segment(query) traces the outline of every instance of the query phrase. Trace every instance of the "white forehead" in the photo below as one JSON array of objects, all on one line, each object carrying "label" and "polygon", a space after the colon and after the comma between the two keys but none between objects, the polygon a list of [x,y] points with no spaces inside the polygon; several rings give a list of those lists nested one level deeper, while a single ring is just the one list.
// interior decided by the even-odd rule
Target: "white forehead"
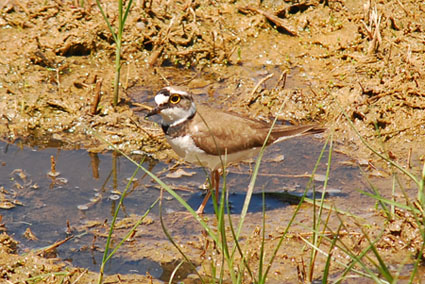
[{"label": "white forehead", "polygon": [[165,96],[164,94],[160,93],[156,95],[154,99],[155,99],[155,102],[158,106],[164,104],[168,102],[169,96]]},{"label": "white forehead", "polygon": [[[161,92],[159,92],[155,97],[155,101],[158,106],[163,104],[168,103],[169,97],[168,95],[165,95]],[[165,89],[171,94],[187,95],[187,92],[177,87],[171,86],[169,86],[164,88]]]},{"label": "white forehead", "polygon": [[187,95],[187,92],[178,87],[174,86],[170,86],[163,88],[167,90],[171,93],[169,94],[174,94]]}]

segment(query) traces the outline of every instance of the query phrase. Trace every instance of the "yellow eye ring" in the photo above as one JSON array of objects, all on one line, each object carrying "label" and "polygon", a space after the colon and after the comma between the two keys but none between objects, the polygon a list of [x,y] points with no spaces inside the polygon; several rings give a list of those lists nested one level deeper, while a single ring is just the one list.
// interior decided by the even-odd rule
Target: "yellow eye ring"
[{"label": "yellow eye ring", "polygon": [[175,95],[171,95],[169,101],[173,104],[178,104],[180,102],[181,98],[181,96],[177,94],[173,94]]}]

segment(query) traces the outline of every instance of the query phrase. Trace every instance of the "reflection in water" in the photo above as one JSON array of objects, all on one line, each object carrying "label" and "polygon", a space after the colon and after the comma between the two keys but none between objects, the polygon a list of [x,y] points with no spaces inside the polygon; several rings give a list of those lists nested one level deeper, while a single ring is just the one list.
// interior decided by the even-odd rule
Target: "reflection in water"
[{"label": "reflection in water", "polygon": [[92,175],[94,179],[99,179],[99,158],[97,153],[94,153],[90,152],[88,153],[90,158],[92,171]]},{"label": "reflection in water", "polygon": [[[70,151],[51,148],[39,149],[0,143],[0,187],[4,188],[3,194],[15,208],[0,211],[8,232],[21,243],[21,249],[43,247],[64,239],[72,233],[75,237],[57,248],[58,256],[71,262],[75,265],[98,271],[105,239],[103,233],[93,234],[90,228],[96,227],[105,230],[111,220],[119,198],[135,169],[135,165],[116,153],[97,154],[79,150]],[[307,175],[313,168],[322,146],[321,141],[303,138],[268,147],[257,182],[257,186],[249,212],[262,212],[262,190],[266,191],[266,210],[283,210],[294,201],[284,192],[302,193],[308,181]],[[203,184],[206,176],[202,168],[190,168],[191,175],[174,177],[170,175],[168,165],[137,155],[138,162],[145,158],[143,166],[155,173],[167,184],[178,190],[179,194],[194,208],[198,207],[203,198],[199,186]],[[159,186],[140,170],[126,196],[119,218],[136,215],[140,217],[159,196]],[[339,166],[334,162],[330,184],[341,192],[332,198],[336,200],[357,199],[357,208],[363,208],[360,204],[365,202],[354,189],[352,180],[360,180],[357,169]],[[240,213],[245,196],[245,190],[249,182],[251,169],[251,164],[241,164],[228,170],[227,185],[230,190],[231,213]],[[150,259],[127,260],[120,255],[112,258],[108,273],[129,273],[136,270],[140,273],[148,272],[158,278],[177,264],[160,265]],[[166,193],[164,204],[167,212],[183,211],[183,207]],[[166,240],[162,233],[143,230],[143,236],[150,240]],[[182,226],[173,229],[173,234],[185,236],[200,233]],[[28,227],[39,240],[29,240],[23,236]],[[56,177],[49,177],[48,172],[53,170],[51,156],[54,158]],[[323,162],[319,168],[319,173],[324,173],[327,165]],[[204,211],[208,214],[212,212],[211,200]],[[334,160],[342,159],[334,153]],[[316,182],[316,188],[320,188],[321,182]],[[187,170],[186,165],[176,167]]]},{"label": "reflection in water", "polygon": [[[82,230],[86,224],[97,220],[101,223],[108,219],[110,220],[118,200],[109,197],[119,195],[123,190],[136,166],[116,154],[110,154],[100,155],[80,150],[72,151],[63,151],[59,149],[47,149],[39,150],[2,143],[0,143],[1,153],[0,187],[4,187],[4,197],[12,200],[16,200],[15,204],[23,204],[8,210],[0,211],[9,234],[13,235],[21,244],[21,249],[43,247],[59,240],[65,239],[70,232],[77,235],[74,239],[61,246],[57,250],[59,256],[74,262],[79,261],[91,263],[89,250],[82,249],[93,241],[93,236],[86,234]],[[121,217],[132,214],[138,214],[147,208],[158,196],[158,190],[150,190],[144,185],[152,183],[145,175],[139,174],[125,201],[125,211],[121,212]],[[166,165],[159,165],[154,161],[146,159],[145,166],[152,169],[162,169]],[[28,228],[39,240],[26,239],[24,234]],[[97,270],[96,266],[89,264],[92,269]]]}]

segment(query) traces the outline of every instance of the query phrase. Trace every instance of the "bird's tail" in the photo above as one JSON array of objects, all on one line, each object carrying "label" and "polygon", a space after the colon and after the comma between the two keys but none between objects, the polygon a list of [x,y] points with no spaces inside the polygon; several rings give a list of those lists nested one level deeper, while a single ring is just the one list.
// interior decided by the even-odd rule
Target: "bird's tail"
[{"label": "bird's tail", "polygon": [[279,126],[274,128],[271,134],[272,143],[280,142],[281,141],[298,136],[304,135],[308,135],[317,134],[324,132],[325,129],[319,126],[320,125],[311,124],[310,125],[306,125],[294,126],[295,125],[287,126]]}]

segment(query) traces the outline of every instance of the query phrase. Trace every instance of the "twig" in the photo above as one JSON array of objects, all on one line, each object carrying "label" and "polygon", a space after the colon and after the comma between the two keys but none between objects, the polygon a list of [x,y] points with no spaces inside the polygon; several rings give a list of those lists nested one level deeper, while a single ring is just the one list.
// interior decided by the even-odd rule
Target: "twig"
[{"label": "twig", "polygon": [[164,48],[164,47],[162,44],[160,47],[156,47],[151,54],[148,61],[148,65],[150,68],[154,66],[156,64],[157,60],[160,56]]},{"label": "twig", "polygon": [[401,7],[408,17],[409,15],[410,17],[410,15],[408,11],[400,1],[401,0],[397,0],[397,2]]},{"label": "twig", "polygon": [[412,148],[409,148],[407,160],[407,168],[411,169],[411,162]]},{"label": "twig", "polygon": [[258,96],[253,97],[254,93],[256,92],[260,85],[269,79],[274,76],[274,74],[270,74],[260,80],[256,85],[251,92],[249,96],[251,98],[249,102],[248,101],[248,105],[250,105],[257,100]]},{"label": "twig", "polygon": [[286,23],[281,19],[275,15],[255,7],[251,6],[247,5],[249,6],[242,7],[238,7],[238,10],[243,13],[247,13],[247,11],[249,11],[257,13],[263,15],[264,17],[275,25],[277,30],[281,29],[281,31],[289,35],[293,36],[297,36],[296,32],[293,28],[289,28],[287,23]]},{"label": "twig", "polygon": [[101,89],[103,81],[101,77],[98,81],[96,76],[96,85],[94,91],[94,96],[91,109],[91,113],[92,115],[96,115],[97,113],[98,104],[99,104],[101,97]]},{"label": "twig", "polygon": [[138,108],[134,111],[146,110],[150,111],[154,108],[153,107],[145,104],[136,102],[132,102],[132,105],[136,106]]},{"label": "twig", "polygon": [[281,82],[283,82],[282,87],[282,89],[284,89],[286,84],[287,74],[287,70],[283,70],[281,74],[277,82],[276,83],[275,88],[276,90],[278,86],[279,86]]},{"label": "twig", "polygon": [[164,44],[165,42],[169,37],[170,31],[172,26],[173,26],[175,20],[175,16],[170,21],[170,22],[167,28],[163,34],[162,32],[158,35],[158,39],[155,44],[155,47],[148,61],[148,66],[151,67],[155,65],[164,48]]},{"label": "twig", "polygon": [[155,72],[158,73],[161,77],[166,83],[166,85],[170,85],[170,81],[162,74],[158,68],[155,68]]},{"label": "twig", "polygon": [[155,137],[154,135],[147,131],[146,131],[145,127],[140,126],[138,122],[137,122],[131,118],[129,119],[144,133],[148,136],[149,136],[150,139],[154,139]]},{"label": "twig", "polygon": [[77,284],[78,282],[82,277],[82,276],[88,272],[88,269],[86,269],[71,283],[73,284]]},{"label": "twig", "polygon": [[47,247],[41,249],[37,251],[38,256],[39,255],[42,255],[52,251],[61,245],[68,241],[74,237],[73,235],[70,236],[62,240],[58,241],[51,245]]},{"label": "twig", "polygon": [[56,171],[56,163],[55,158],[52,154],[50,157],[51,166],[51,170],[47,173],[49,177],[50,177],[54,180],[56,177],[60,175],[60,173]]},{"label": "twig", "polygon": [[380,34],[381,15],[378,15],[378,12],[376,6],[375,6],[372,11],[370,16],[369,23],[369,32],[371,33],[373,27],[374,27],[374,31],[372,41],[371,41],[369,46],[368,53],[370,55],[378,50],[378,48],[382,43],[381,32]]},{"label": "twig", "polygon": [[412,56],[411,45],[409,44],[407,49],[406,56],[405,60],[408,65],[412,65]]},{"label": "twig", "polygon": [[[21,3],[21,1],[15,1],[16,4],[24,11],[26,15],[30,15],[30,13],[26,7],[25,4]],[[7,2],[6,0],[6,6],[7,4],[8,0]]]},{"label": "twig", "polygon": [[[350,231],[339,231],[337,235],[338,237],[349,236],[361,236],[361,233],[353,231],[349,232]],[[293,234],[294,235],[288,234],[288,238],[292,236],[293,237],[309,237],[313,236],[313,232],[307,232],[305,233],[295,233]],[[335,233],[331,231],[325,231],[321,233],[324,236],[329,236],[331,237],[335,235]]]},{"label": "twig", "polygon": [[[262,173],[258,173],[258,176],[267,177],[290,178],[312,178],[312,175],[307,173],[305,174],[300,174],[296,175],[292,174],[278,174]],[[229,170],[228,169],[229,173],[243,175],[251,175],[248,173],[241,172],[237,171],[233,171]],[[321,180],[321,178],[319,174],[318,174],[314,175],[313,176],[313,180],[315,176],[317,176],[317,178]]]}]

